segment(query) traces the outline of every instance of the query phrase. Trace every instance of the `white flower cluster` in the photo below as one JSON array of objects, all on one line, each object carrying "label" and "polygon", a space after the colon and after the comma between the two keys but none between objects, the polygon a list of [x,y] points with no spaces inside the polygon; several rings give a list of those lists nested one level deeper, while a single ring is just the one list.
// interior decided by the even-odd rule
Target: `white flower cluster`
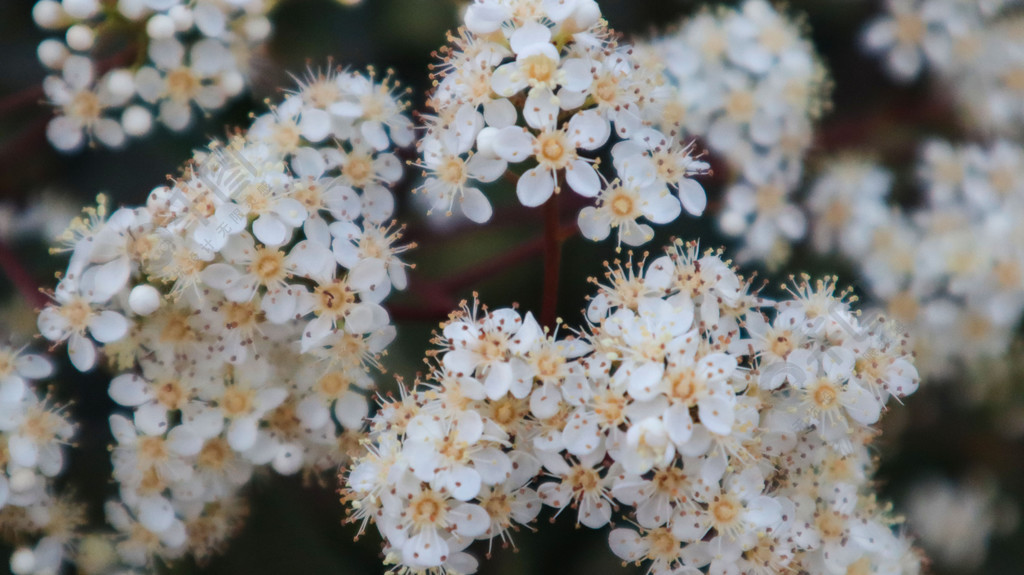
[{"label": "white flower cluster", "polygon": [[628,562],[648,561],[652,573],[918,573],[919,559],[884,507],[874,502],[870,480],[873,464],[867,447],[876,432],[873,428],[890,396],[906,396],[917,388],[917,374],[902,340],[882,320],[864,326],[844,296],[835,294],[834,281],[794,284],[793,298],[776,303],[750,293],[748,284],[714,251],[699,256],[697,246],[679,244],[645,268],[612,268],[588,309],[589,325],[580,338],[557,339],[515,310],[464,309],[443,326],[431,380],[384,402],[373,420],[368,454],[357,459],[346,478],[352,522],[375,523],[385,539],[386,562],[398,573],[474,572],[478,563],[464,551],[473,539],[511,542],[511,531],[534,520],[543,504],[559,513],[571,506],[577,523],[596,529],[611,523],[615,511],[637,526],[611,531],[611,550]]},{"label": "white flower cluster", "polygon": [[[707,164],[697,160],[690,145],[656,129],[662,123],[657,97],[665,92],[661,73],[636,61],[631,47],[617,45],[594,0],[477,0],[466,9],[465,25],[442,52],[443,61],[435,67],[436,88],[428,101],[436,115],[427,118],[428,129],[420,144],[424,182],[421,188],[435,208],[451,212],[456,201],[465,217],[477,222],[487,222],[494,212],[489,199],[478,187],[506,176],[515,179],[518,200],[527,207],[541,206],[566,187],[597,204],[580,211],[579,223],[584,236],[599,242],[616,230],[619,242],[638,246],[654,237],[650,223],[663,224],[675,220],[684,209],[693,216],[702,214],[707,202],[703,187],[691,178],[708,170]],[[599,170],[599,155],[613,139],[618,141],[611,150],[616,175],[610,182]]]},{"label": "white flower cluster", "polygon": [[[994,480],[981,475],[970,480],[955,482],[943,477],[926,477],[915,480],[907,500],[907,523],[919,535],[921,545],[927,549],[930,557],[943,567],[965,572],[979,568],[984,563],[991,540],[1014,530],[1018,520],[1016,507],[1011,497],[1002,492]],[[942,519],[956,516],[960,520],[953,522]]]},{"label": "white flower cluster", "polygon": [[[272,27],[266,15],[274,0],[195,1],[167,0],[122,0],[112,3],[99,0],[38,0],[33,8],[34,21],[42,28],[62,35],[42,41],[37,50],[40,62],[50,71],[43,84],[46,96],[57,112],[47,129],[48,140],[60,151],[72,151],[96,142],[113,149],[124,145],[128,138],[142,136],[151,131],[155,119],[172,130],[181,131],[190,124],[196,109],[214,111],[247,88],[252,51],[269,37]],[[124,46],[123,52],[110,53],[111,46]]]},{"label": "white flower cluster", "polygon": [[746,0],[737,8],[701,13],[683,23],[679,30],[649,43],[644,49],[652,52],[648,59],[660,63],[675,91],[662,106],[663,121],[688,137],[700,136],[712,152],[726,159],[736,177],[726,192],[719,223],[726,234],[745,237],[744,250],[737,255],[742,260],[754,259],[777,263],[786,259],[789,243],[801,239],[806,231],[806,219],[790,196],[802,176],[803,158],[812,141],[812,121],[818,117],[826,103],[828,85],[825,70],[801,27],[765,0]]},{"label": "white flower cluster", "polygon": [[66,549],[84,515],[82,508],[55,496],[52,482],[65,468],[64,447],[72,440],[75,428],[68,418],[63,406],[54,403],[48,393],[44,395],[35,382],[52,376],[53,366],[47,358],[5,345],[0,347],[0,538],[15,547],[10,564],[11,572],[20,575],[56,572],[63,560]]},{"label": "white flower cluster", "polygon": [[889,0],[886,14],[876,18],[864,31],[863,42],[869,50],[884,56],[887,70],[897,81],[910,82],[926,71],[936,76],[950,88],[958,104],[972,125],[994,133],[1019,135],[1024,127],[1024,107],[1021,103],[1024,92],[1024,20],[1019,16],[1020,0],[995,0],[987,2],[972,0]]},{"label": "white flower cluster", "polygon": [[247,508],[237,495],[258,468],[270,467],[282,474],[333,470],[356,450],[380,358],[396,332],[382,303],[392,288],[403,289],[406,281],[401,232],[390,220],[394,201],[388,186],[402,177],[402,166],[392,152],[392,143],[410,143],[410,123],[389,84],[355,72],[315,73],[277,108],[257,118],[251,130],[197,153],[179,178],[152,191],[146,206],[107,212],[105,201],[72,224],[65,238],[72,253],[68,269],[38,321],[39,331],[52,342],[67,342],[71,361],[81,372],[93,368],[101,351],[116,374],[109,384],[109,396],[131,413],[111,415],[113,475],[120,487],[120,501],[107,504],[108,521],[121,533],[116,549],[125,564],[144,567],[155,557],[210,554],[238,525]]},{"label": "white flower cluster", "polygon": [[847,160],[829,167],[814,187],[807,205],[814,214],[816,247],[826,249],[838,245],[842,253],[858,263],[867,293],[886,308],[886,315],[902,323],[915,339],[914,346],[922,372],[941,376],[953,362],[1005,355],[1024,310],[1024,239],[1016,223],[1024,216],[1024,150],[1017,144],[1002,140],[986,147],[978,145],[954,145],[934,139],[924,145],[918,169],[924,203],[909,213],[887,205],[891,177],[882,169],[862,160]]},{"label": "white flower cluster", "polygon": [[1007,6],[1019,4],[1019,0],[887,0],[885,13],[874,19],[864,30],[863,43],[868,50],[884,56],[887,71],[897,80],[908,82],[918,77],[926,68],[941,74],[951,73],[965,63],[974,60],[987,32],[986,27]]}]

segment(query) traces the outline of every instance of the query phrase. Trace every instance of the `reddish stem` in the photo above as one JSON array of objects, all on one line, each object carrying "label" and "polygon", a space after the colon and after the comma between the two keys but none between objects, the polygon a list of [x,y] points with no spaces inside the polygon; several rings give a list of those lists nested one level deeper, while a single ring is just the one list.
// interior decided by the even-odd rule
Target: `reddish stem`
[{"label": "reddish stem", "polygon": [[47,302],[46,296],[39,291],[38,284],[23,266],[16,256],[4,242],[0,241],[0,267],[19,292],[33,307],[42,308]]},{"label": "reddish stem", "polygon": [[541,324],[552,328],[556,327],[556,320],[561,259],[561,249],[563,240],[559,232],[560,226],[558,194],[554,194],[543,206],[544,216],[544,234],[543,238],[544,252],[544,279],[542,299]]},{"label": "reddish stem", "polygon": [[26,106],[38,104],[44,96],[43,88],[41,84],[36,84],[0,99],[0,115],[5,115],[12,112],[15,112]]}]

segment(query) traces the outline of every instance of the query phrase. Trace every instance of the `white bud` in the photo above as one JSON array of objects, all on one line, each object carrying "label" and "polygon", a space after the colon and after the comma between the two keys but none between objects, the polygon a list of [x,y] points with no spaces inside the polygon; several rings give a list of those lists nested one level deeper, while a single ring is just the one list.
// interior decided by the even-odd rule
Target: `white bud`
[{"label": "white bud", "polygon": [[134,75],[130,70],[122,68],[110,71],[105,77],[106,87],[114,99],[120,102],[126,101],[134,94],[135,90]]},{"label": "white bud", "polygon": [[37,48],[37,54],[38,58],[43,65],[54,70],[59,70],[68,56],[69,52],[63,43],[58,40],[50,38],[42,41]]},{"label": "white bud", "polygon": [[146,0],[118,0],[117,7],[118,10],[122,15],[131,20],[138,20],[149,13],[149,7],[147,4]]},{"label": "white bud", "polygon": [[62,6],[57,2],[53,0],[41,0],[34,5],[32,12],[33,19],[39,27],[46,29],[57,29],[63,27],[67,21],[68,17]]},{"label": "white bud", "polygon": [[499,130],[490,126],[488,126],[481,129],[477,136],[477,146],[478,152],[486,157],[496,157],[496,154],[494,150],[494,141],[498,134]]},{"label": "white bud", "polygon": [[242,92],[245,87],[245,80],[241,73],[237,70],[230,70],[223,74],[220,85],[226,96],[230,97],[235,96]]},{"label": "white bud", "polygon": [[141,136],[147,134],[150,130],[152,126],[152,114],[149,109],[139,105],[134,105],[126,108],[123,113],[121,119],[124,130],[128,135],[135,136]]},{"label": "white bud", "polygon": [[191,28],[194,24],[194,20],[192,12],[187,6],[181,5],[175,5],[167,13],[169,17],[173,20],[177,31],[183,32]]},{"label": "white bud", "polygon": [[159,308],[161,303],[161,293],[154,287],[147,284],[143,284],[132,289],[129,296],[129,306],[137,315],[148,316]]},{"label": "white bud", "polygon": [[35,473],[31,470],[27,468],[19,468],[11,475],[9,483],[11,491],[22,493],[31,489],[35,486],[37,478]]},{"label": "white bud", "polygon": [[11,555],[10,564],[11,572],[16,575],[26,575],[32,572],[35,568],[36,563],[34,554],[32,550],[27,548],[22,548],[17,550]]},{"label": "white bud", "polygon": [[575,29],[582,30],[588,29],[599,21],[601,17],[601,10],[597,3],[593,0],[581,0],[572,14],[569,19],[575,27]]},{"label": "white bud", "polygon": [[252,42],[259,42],[264,40],[271,34],[271,25],[267,17],[254,17],[247,19],[244,25],[244,31],[247,38]]},{"label": "white bud", "polygon": [[93,32],[88,26],[81,24],[76,24],[68,29],[66,33],[66,40],[69,47],[77,51],[87,51],[91,49],[94,43],[95,37]]},{"label": "white bud", "polygon": [[176,26],[174,20],[169,16],[165,14],[156,14],[149,19],[146,26],[146,30],[149,37],[155,40],[162,40],[172,38],[176,30]]},{"label": "white bud", "polygon": [[96,0],[63,0],[63,7],[67,14],[76,19],[80,20],[84,20],[89,18],[96,14],[99,10],[99,2]]}]

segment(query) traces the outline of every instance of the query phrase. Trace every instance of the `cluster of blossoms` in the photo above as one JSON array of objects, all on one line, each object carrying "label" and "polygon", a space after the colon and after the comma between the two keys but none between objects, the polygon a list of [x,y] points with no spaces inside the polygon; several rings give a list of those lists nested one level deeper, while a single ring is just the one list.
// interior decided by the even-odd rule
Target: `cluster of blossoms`
[{"label": "cluster of blossoms", "polygon": [[78,505],[54,494],[52,480],[65,470],[64,448],[73,438],[75,428],[68,418],[64,407],[53,402],[48,393],[44,395],[36,382],[52,376],[53,366],[47,358],[5,345],[0,347],[0,538],[16,548],[10,563],[11,571],[19,575],[56,572],[63,559],[66,545],[72,540],[80,524],[84,522],[84,510]]},{"label": "cluster of blossoms", "polygon": [[[1003,532],[1011,531],[1018,522],[1015,506],[992,479],[980,474],[965,481],[955,482],[934,477],[926,477],[916,481],[907,502],[907,522],[919,535],[921,544],[938,562],[965,571],[976,569],[983,564],[990,541]],[[959,521],[953,522],[941,520],[950,517],[958,517]]]},{"label": "cluster of blossoms", "polygon": [[1017,11],[1021,4],[1018,0],[993,0],[988,2],[972,0],[889,0],[886,14],[876,18],[864,31],[864,43],[869,50],[884,55],[887,71],[897,80],[907,82],[915,79],[925,71],[935,75],[951,88],[957,102],[974,126],[1002,134],[1019,134],[1024,126],[1024,107],[1021,102],[1024,91],[1024,22]]},{"label": "cluster of blossoms", "polygon": [[[541,1],[477,0],[465,10],[465,24],[442,52],[443,61],[435,67],[436,87],[428,101],[435,115],[427,116],[427,131],[420,144],[424,183],[420,188],[434,208],[450,213],[457,201],[464,216],[476,222],[487,222],[493,214],[491,200],[477,187],[508,175],[517,179],[516,192],[522,206],[540,207],[566,188],[596,204],[580,210],[579,224],[584,236],[599,242],[616,230],[619,242],[638,246],[654,237],[650,223],[663,224],[675,220],[684,209],[693,216],[702,214],[707,203],[703,187],[692,178],[707,171],[708,165],[696,158],[691,145],[678,139],[675,133],[659,131],[662,115],[659,100],[668,93],[659,69],[641,65],[631,47],[618,44],[594,0],[549,0]],[[609,180],[600,170],[599,154],[615,141],[611,151],[615,176]]]},{"label": "cluster of blossoms", "polygon": [[636,526],[612,529],[609,545],[624,561],[647,562],[652,573],[917,573],[921,563],[885,506],[874,501],[870,481],[874,466],[868,447],[888,398],[906,396],[917,388],[917,374],[903,339],[884,319],[862,324],[844,294],[836,294],[834,280],[794,283],[789,300],[773,301],[756,294],[717,252],[698,253],[696,245],[677,244],[647,266],[611,268],[587,310],[588,325],[574,337],[560,339],[514,309],[464,308],[443,325],[430,376],[397,398],[384,399],[371,427],[368,453],[357,459],[346,476],[345,501],[352,503],[351,521],[376,524],[385,540],[386,561],[399,573],[474,572],[477,561],[464,551],[474,539],[510,543],[513,531],[532,522],[544,505],[560,513],[570,506],[576,522],[596,530],[611,523],[616,512]]},{"label": "cluster of blossoms", "polygon": [[839,248],[842,254],[858,263],[866,292],[884,308],[886,315],[902,323],[913,336],[922,372],[938,375],[946,372],[956,362],[1003,356],[1007,352],[1024,310],[1024,239],[1016,223],[1024,216],[1024,147],[1004,140],[988,146],[951,144],[934,139],[923,146],[918,172],[924,200],[911,213],[886,204],[892,178],[884,169],[855,158],[840,161],[827,168],[812,189],[808,204],[815,222],[815,246],[821,251]]},{"label": "cluster of blossoms", "polygon": [[767,0],[746,0],[737,8],[700,13],[682,24],[678,31],[652,41],[643,48],[649,61],[662,65],[673,92],[658,107],[664,123],[672,128],[669,132],[702,139],[713,153],[727,160],[735,179],[727,189],[718,224],[727,235],[744,236],[744,249],[737,256],[742,260],[762,260],[773,264],[786,260],[789,243],[801,239],[806,231],[806,219],[790,196],[801,180],[804,156],[812,141],[812,124],[826,104],[828,85],[823,65],[798,24],[775,10]]},{"label": "cluster of blossoms", "polygon": [[74,151],[93,141],[112,148],[121,147],[129,137],[141,137],[151,131],[155,119],[176,132],[188,127],[197,108],[206,112],[222,108],[228,100],[244,91],[249,81],[252,54],[271,34],[271,25],[266,15],[275,0],[248,0],[183,2],[179,0],[122,0],[114,3],[97,0],[38,0],[32,10],[35,21],[42,29],[61,33],[61,37],[45,39],[38,47],[38,58],[50,73],[43,84],[47,98],[57,111],[46,132],[51,145],[62,151]]},{"label": "cluster of blossoms", "polygon": [[389,80],[379,82],[371,75],[332,70],[313,74],[278,107],[255,119],[252,129],[196,153],[179,178],[152,191],[145,206],[108,211],[104,200],[71,225],[63,239],[71,253],[69,265],[37,322],[41,335],[54,342],[66,342],[72,364],[83,372],[96,366],[101,353],[113,373],[108,395],[128,412],[111,416],[113,472],[120,498],[107,504],[107,520],[117,529],[115,548],[122,563],[146,568],[155,557],[174,558],[188,552],[200,558],[212,554],[239,524],[247,508],[239,493],[256,471],[269,467],[282,474],[334,470],[357,448],[376,369],[396,330],[381,303],[393,289],[407,285],[400,228],[390,221],[394,204],[389,185],[402,178],[403,169],[391,149],[411,142],[411,126]]}]

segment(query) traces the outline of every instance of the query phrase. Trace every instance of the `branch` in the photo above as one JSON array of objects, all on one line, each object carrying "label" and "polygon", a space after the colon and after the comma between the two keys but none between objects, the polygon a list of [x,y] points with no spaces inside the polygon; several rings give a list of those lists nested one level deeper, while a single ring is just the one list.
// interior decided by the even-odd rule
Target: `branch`
[{"label": "branch", "polygon": [[559,194],[555,193],[543,206],[544,220],[544,234],[543,238],[544,254],[544,280],[542,298],[541,323],[554,329],[556,321],[561,260],[561,252],[563,240],[560,235],[559,203],[558,205]]}]

